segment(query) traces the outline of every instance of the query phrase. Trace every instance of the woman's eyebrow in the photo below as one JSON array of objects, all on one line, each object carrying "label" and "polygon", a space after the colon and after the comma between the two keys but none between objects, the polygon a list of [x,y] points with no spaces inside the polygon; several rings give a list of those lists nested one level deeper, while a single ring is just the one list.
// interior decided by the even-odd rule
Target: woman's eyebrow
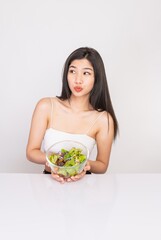
[{"label": "woman's eyebrow", "polygon": [[72,68],[77,68],[75,66],[71,65],[70,64],[69,68],[74,67]]},{"label": "woman's eyebrow", "polygon": [[[89,70],[93,71],[93,69],[88,67],[82,68],[85,70]],[[76,68],[76,66],[72,65],[70,65],[69,68]]]},{"label": "woman's eyebrow", "polygon": [[93,71],[93,69],[88,67],[87,67],[86,67],[82,69],[89,70]]}]

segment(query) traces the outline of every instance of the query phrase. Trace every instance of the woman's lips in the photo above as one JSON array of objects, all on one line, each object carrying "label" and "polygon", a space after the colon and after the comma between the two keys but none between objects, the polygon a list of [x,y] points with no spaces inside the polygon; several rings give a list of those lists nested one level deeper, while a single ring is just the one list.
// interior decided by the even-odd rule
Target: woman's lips
[{"label": "woman's lips", "polygon": [[78,92],[82,91],[82,87],[74,87],[74,89],[77,93]]}]

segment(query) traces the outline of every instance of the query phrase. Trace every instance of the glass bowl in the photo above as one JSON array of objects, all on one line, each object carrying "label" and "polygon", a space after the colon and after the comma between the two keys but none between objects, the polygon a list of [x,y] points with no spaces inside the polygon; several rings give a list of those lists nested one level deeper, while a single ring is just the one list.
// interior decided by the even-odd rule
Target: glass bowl
[{"label": "glass bowl", "polygon": [[76,141],[69,140],[65,140],[63,141],[57,142],[54,144],[47,150],[46,155],[46,159],[52,171],[62,177],[66,178],[77,175],[78,174],[82,171],[86,164],[89,157],[89,151],[87,147],[81,143]]}]

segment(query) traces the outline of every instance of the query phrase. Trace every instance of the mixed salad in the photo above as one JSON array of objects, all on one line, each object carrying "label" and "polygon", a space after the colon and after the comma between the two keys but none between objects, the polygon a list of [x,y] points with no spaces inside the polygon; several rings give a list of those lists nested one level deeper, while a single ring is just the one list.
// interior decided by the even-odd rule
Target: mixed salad
[{"label": "mixed salad", "polygon": [[[63,149],[61,149],[61,151],[57,153],[53,153],[48,157],[51,163],[52,163],[58,167],[57,170],[57,174],[61,175],[64,177],[68,177],[73,176],[79,173],[80,168],[82,164],[86,159],[86,154],[85,156],[82,152],[82,149],[73,147],[69,150]],[[62,167],[64,168],[61,168]]]}]

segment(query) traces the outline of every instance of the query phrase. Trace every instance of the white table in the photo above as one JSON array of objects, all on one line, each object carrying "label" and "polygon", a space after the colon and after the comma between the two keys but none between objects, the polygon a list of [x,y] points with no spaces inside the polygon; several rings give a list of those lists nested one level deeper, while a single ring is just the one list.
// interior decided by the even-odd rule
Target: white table
[{"label": "white table", "polygon": [[0,174],[0,239],[4,240],[17,239],[15,240],[34,239],[56,239],[60,240],[63,239],[67,240],[71,239],[110,240],[161,240],[161,174],[111,174],[107,173],[102,175],[87,175],[81,180],[77,182],[61,184],[53,180],[50,175],[36,174]]}]

